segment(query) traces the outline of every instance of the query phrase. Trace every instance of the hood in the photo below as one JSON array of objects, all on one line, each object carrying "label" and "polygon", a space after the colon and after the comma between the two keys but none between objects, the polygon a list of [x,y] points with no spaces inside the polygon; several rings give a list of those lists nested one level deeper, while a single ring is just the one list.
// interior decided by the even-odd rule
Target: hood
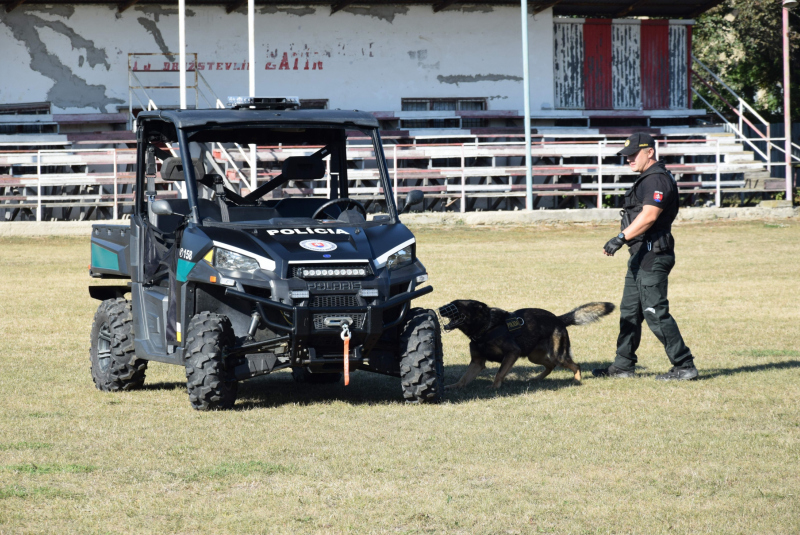
[{"label": "hood", "polygon": [[320,263],[333,262],[369,261],[375,270],[382,268],[390,254],[414,242],[413,234],[402,224],[393,224],[366,228],[349,226],[288,227],[284,228],[236,228],[206,227],[202,230],[214,241],[215,246],[222,247],[228,246],[272,259],[276,262],[276,272],[283,273],[283,264],[306,262]]}]

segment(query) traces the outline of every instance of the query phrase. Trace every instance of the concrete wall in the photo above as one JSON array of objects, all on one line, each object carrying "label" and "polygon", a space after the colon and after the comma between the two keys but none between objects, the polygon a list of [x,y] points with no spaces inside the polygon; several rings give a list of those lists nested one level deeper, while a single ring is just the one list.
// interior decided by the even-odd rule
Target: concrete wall
[{"label": "concrete wall", "polygon": [[[373,111],[400,111],[401,98],[488,97],[490,110],[521,110],[523,106],[519,8],[474,5],[448,9],[434,14],[429,6],[352,6],[331,15],[329,7],[268,7],[256,9],[256,94],[297,96],[304,99],[327,98],[331,108],[355,108]],[[128,53],[166,53],[178,50],[178,20],[176,7],[135,6],[120,14],[114,6],[87,5],[42,7],[21,5],[10,13],[0,10],[0,103],[51,101],[55,112],[112,112],[128,106]],[[223,7],[192,7],[187,10],[187,51],[197,53],[203,76],[223,102],[227,96],[247,94],[247,21],[244,9],[227,15]],[[532,111],[553,106],[553,29],[552,10],[529,17]],[[152,69],[177,68],[177,58],[158,56],[135,57],[139,70],[149,63]],[[178,73],[138,73],[144,85],[178,85]],[[178,104],[178,90],[155,90],[152,97],[160,105]],[[194,103],[194,93],[187,100]]]}]

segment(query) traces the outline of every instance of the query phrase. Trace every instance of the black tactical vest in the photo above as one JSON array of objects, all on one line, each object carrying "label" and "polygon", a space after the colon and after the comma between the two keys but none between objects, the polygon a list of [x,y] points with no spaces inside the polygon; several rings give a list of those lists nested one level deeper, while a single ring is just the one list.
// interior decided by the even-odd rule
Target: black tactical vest
[{"label": "black tactical vest", "polygon": [[668,218],[666,229],[657,231],[650,230],[644,234],[627,241],[631,254],[635,254],[644,242],[650,242],[649,247],[657,252],[666,252],[672,250],[674,243],[671,233],[671,225],[677,215],[679,203],[679,198],[677,184],[672,176],[661,163],[657,162],[644,171],[625,194],[623,204],[623,208],[620,212],[621,218],[621,231],[628,227],[643,210],[643,198],[637,194],[637,188],[644,179],[654,174],[666,174],[674,185],[674,205],[666,208],[659,217],[659,223],[663,226],[663,218]]}]

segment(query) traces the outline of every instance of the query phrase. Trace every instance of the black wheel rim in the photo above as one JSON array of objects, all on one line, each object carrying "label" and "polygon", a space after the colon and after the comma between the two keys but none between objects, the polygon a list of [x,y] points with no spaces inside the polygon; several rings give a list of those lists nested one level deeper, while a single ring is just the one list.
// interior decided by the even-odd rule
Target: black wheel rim
[{"label": "black wheel rim", "polygon": [[101,372],[106,372],[110,368],[112,359],[111,349],[112,337],[109,325],[107,323],[103,323],[100,327],[97,338],[97,355],[98,365]]}]

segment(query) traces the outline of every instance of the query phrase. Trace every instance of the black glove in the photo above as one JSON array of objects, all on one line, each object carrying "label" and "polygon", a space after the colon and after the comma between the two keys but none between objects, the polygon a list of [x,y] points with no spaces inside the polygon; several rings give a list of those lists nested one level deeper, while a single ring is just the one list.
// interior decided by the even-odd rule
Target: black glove
[{"label": "black glove", "polygon": [[625,244],[625,240],[619,237],[620,236],[616,236],[611,239],[605,244],[604,249],[606,253],[612,256]]}]

